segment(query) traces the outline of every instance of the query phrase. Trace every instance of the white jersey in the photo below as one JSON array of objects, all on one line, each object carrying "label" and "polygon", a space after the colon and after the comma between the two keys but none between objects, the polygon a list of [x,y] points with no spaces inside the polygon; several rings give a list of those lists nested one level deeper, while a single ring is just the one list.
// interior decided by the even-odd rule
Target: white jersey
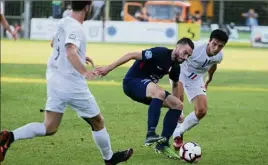
[{"label": "white jersey", "polygon": [[86,43],[86,36],[82,24],[76,20],[71,17],[65,17],[67,18],[62,18],[59,22],[53,41],[53,51],[49,59],[47,67],[47,79],[48,87],[61,91],[73,93],[77,93],[84,92],[88,90],[86,79],[74,68],[67,58],[66,48],[66,44],[70,43],[76,45],[78,48],[78,52],[80,59],[83,64],[85,63]]},{"label": "white jersey", "polygon": [[206,50],[208,43],[195,43],[195,47],[193,51],[192,56],[187,59],[186,61],[181,64],[181,73],[182,73],[188,76],[190,79],[195,80],[196,80],[204,76],[207,71],[215,64],[220,64],[223,58],[223,53],[221,52],[220,51],[217,55],[209,57],[206,52]]},{"label": "white jersey", "polygon": [[1,0],[0,5],[0,13],[1,15],[4,14],[3,3]]}]

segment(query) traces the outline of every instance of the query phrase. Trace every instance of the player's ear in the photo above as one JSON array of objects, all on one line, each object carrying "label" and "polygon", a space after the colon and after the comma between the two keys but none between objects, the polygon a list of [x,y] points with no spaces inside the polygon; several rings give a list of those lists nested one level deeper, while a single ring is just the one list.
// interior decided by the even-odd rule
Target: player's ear
[{"label": "player's ear", "polygon": [[92,5],[87,5],[86,8],[86,12],[89,12],[89,14],[92,10]]},{"label": "player's ear", "polygon": [[86,5],[84,9],[87,14],[89,11],[89,5]]}]

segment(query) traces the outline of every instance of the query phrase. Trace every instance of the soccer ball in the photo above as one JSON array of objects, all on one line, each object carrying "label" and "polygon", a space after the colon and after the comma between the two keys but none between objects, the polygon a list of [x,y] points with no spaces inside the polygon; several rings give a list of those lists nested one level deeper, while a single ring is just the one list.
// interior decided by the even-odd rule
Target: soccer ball
[{"label": "soccer ball", "polygon": [[191,163],[199,161],[201,158],[201,147],[196,143],[192,142],[189,142],[185,143],[181,146],[179,151],[179,155],[181,158],[182,159],[187,162]]}]

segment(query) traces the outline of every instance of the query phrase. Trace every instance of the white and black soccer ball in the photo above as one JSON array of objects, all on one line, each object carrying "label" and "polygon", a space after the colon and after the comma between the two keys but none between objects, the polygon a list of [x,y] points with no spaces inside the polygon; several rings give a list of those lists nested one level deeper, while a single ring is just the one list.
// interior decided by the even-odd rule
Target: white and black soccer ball
[{"label": "white and black soccer ball", "polygon": [[184,143],[180,148],[179,153],[180,158],[185,161],[190,163],[197,162],[201,159],[201,148],[197,143],[191,142],[186,142],[188,143]]}]

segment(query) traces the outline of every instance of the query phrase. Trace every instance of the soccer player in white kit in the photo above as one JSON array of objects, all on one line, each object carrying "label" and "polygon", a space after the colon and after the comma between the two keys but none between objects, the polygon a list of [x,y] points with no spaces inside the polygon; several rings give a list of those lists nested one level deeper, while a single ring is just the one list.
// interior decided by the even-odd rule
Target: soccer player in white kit
[{"label": "soccer player in white kit", "polygon": [[[194,104],[194,111],[191,113],[184,119],[182,114],[180,118],[176,128],[173,134],[174,141],[173,145],[175,150],[179,150],[183,143],[183,134],[198,124],[201,119],[206,115],[208,109],[206,91],[209,84],[212,80],[213,75],[217,68],[217,64],[221,63],[223,56],[223,52],[221,51],[225,45],[228,41],[228,35],[223,31],[218,29],[211,32],[209,43],[201,43],[199,42],[195,43],[195,48],[193,51],[192,56],[188,58],[185,62],[181,64],[181,72],[179,78],[179,87],[178,96],[182,102],[184,99],[184,90],[188,99],[188,100]],[[208,71],[208,76],[204,83],[204,76]]]},{"label": "soccer player in white kit", "polygon": [[17,31],[16,29],[12,31],[7,20],[6,19],[4,15],[4,10],[3,3],[1,0],[0,5],[0,21],[3,27],[12,35],[13,39],[17,39]]},{"label": "soccer player in white kit", "polygon": [[93,96],[89,91],[86,79],[91,79],[95,76],[94,72],[87,70],[84,64],[86,61],[86,38],[82,24],[87,17],[91,9],[91,1],[73,1],[72,4],[73,11],[71,17],[67,17],[60,20],[53,41],[53,51],[47,66],[47,101],[45,109],[45,117],[44,122],[38,123],[39,122],[30,123],[11,132],[7,131],[0,132],[0,162],[3,161],[7,150],[13,141],[24,139],[30,139],[39,136],[49,136],[56,133],[67,105],[70,105],[77,113],[81,117],[91,126],[93,138],[101,153],[106,165],[114,165],[128,160],[132,155],[133,149],[113,153],[111,147],[109,134],[108,134],[104,125],[104,120],[101,114],[98,106]]}]

